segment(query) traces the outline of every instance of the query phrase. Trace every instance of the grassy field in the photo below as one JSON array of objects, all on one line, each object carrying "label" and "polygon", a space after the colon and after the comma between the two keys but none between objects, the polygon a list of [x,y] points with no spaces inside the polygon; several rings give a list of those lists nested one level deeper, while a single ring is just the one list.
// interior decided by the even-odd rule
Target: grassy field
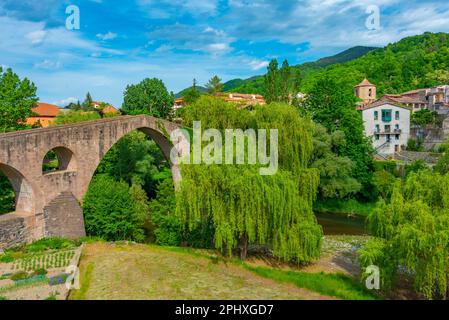
[{"label": "grassy field", "polygon": [[[212,252],[132,244],[116,244],[95,242],[87,244],[84,249],[80,267],[81,271],[81,289],[72,292],[70,299],[167,299],[171,300],[184,299],[316,299],[369,299],[374,298],[362,291],[349,277],[329,275],[322,273],[309,273],[300,281],[305,276],[300,273],[266,267],[255,267],[248,264],[215,256]],[[341,290],[324,289],[328,285],[332,287],[341,287]],[[316,284],[323,281],[321,285]]]}]

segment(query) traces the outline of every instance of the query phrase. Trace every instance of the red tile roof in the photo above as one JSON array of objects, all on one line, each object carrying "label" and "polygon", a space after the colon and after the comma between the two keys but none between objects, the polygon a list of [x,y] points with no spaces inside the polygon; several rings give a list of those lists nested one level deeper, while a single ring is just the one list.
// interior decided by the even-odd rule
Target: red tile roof
[{"label": "red tile roof", "polygon": [[33,108],[32,107],[32,112],[41,117],[55,117],[59,114],[60,110],[58,106],[46,103],[38,102],[37,106]]}]

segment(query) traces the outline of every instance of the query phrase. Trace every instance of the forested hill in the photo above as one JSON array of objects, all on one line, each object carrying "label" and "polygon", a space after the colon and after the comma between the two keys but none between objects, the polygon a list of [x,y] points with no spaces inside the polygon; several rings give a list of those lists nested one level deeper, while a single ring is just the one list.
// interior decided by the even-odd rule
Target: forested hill
[{"label": "forested hill", "polygon": [[419,88],[424,88],[442,84],[449,84],[449,33],[426,33],[421,35],[405,38],[396,43],[390,44],[383,48],[375,50],[357,59],[341,64],[334,65],[312,72],[305,76],[302,86],[302,91],[307,92],[318,78],[325,76],[332,78],[340,85],[350,90],[365,77],[378,86],[378,96],[387,93],[399,93]]},{"label": "forested hill", "polygon": [[[298,66],[304,74],[306,74],[314,70],[338,63],[346,62],[362,56],[371,51],[375,50],[377,48],[369,47],[357,46],[344,51],[336,55],[320,59],[314,62],[308,62]],[[258,93],[263,94],[263,76],[254,76],[247,79],[233,79],[224,83],[224,91],[230,92],[249,93]],[[182,96],[190,87],[181,91],[174,96],[178,97]],[[197,87],[201,93],[208,91],[202,87]]]}]

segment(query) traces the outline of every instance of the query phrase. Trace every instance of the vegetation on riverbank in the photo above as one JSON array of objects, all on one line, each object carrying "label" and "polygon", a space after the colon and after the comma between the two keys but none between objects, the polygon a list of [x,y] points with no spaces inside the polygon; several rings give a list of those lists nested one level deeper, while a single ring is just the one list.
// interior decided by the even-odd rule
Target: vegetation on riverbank
[{"label": "vegetation on riverbank", "polygon": [[354,199],[328,199],[326,200],[317,200],[314,204],[313,208],[315,212],[320,213],[328,213],[341,215],[356,216],[367,217],[376,207],[377,203],[373,202],[368,202],[366,203],[360,202]]}]

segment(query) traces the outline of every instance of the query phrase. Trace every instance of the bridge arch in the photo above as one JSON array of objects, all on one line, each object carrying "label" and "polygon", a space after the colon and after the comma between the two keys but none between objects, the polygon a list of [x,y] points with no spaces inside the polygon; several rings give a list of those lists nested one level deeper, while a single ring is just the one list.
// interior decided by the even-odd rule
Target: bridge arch
[{"label": "bridge arch", "polygon": [[0,163],[0,171],[7,177],[11,184],[15,194],[15,211],[23,213],[33,213],[35,208],[35,193],[31,184],[19,171],[8,165]]},{"label": "bridge arch", "polygon": [[[62,146],[57,146],[48,151],[45,155],[42,161],[42,166],[43,174],[49,173],[57,171],[75,171],[77,168],[77,163],[75,155],[69,148]],[[53,153],[56,158],[57,164],[56,168],[52,170],[50,169],[45,169],[49,161],[54,160],[50,158]]]}]

